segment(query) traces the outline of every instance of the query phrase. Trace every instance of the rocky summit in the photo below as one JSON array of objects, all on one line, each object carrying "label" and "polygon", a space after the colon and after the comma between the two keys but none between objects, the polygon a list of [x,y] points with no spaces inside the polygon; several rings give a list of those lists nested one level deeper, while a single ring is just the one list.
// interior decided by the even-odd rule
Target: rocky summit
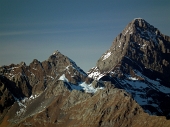
[{"label": "rocky summit", "polygon": [[166,116],[168,119],[170,116],[170,72],[170,37],[162,34],[158,29],[151,25],[143,19],[139,18],[129,23],[126,27],[115,39],[110,49],[105,52],[98,61],[95,67],[88,72],[89,76],[95,79],[103,81],[111,81],[115,86],[128,92],[134,99],[144,110],[146,112],[152,115]]},{"label": "rocky summit", "polygon": [[87,74],[72,60],[58,51],[56,51],[46,60],[42,62],[35,59],[27,66],[23,61],[19,64],[12,64],[8,66],[4,66],[0,67],[0,127],[35,127],[39,126],[44,127],[95,127],[156,127],[170,127],[170,78],[170,60],[168,56],[170,52],[170,37],[163,35],[159,30],[148,23],[143,19],[134,19],[115,39],[110,49],[104,53],[98,61],[95,67],[89,70]]}]

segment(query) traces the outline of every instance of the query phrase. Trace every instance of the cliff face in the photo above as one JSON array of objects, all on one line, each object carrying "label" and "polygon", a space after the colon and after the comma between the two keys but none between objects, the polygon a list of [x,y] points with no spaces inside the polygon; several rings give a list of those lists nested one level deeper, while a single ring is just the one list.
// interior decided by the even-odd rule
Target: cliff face
[{"label": "cliff face", "polygon": [[106,73],[122,62],[126,61],[128,60],[123,60],[129,58],[135,62],[136,62],[137,69],[142,69],[147,70],[147,69],[155,71],[159,74],[160,74],[162,79],[167,82],[167,84],[163,84],[168,86],[168,84],[170,81],[168,77],[170,76],[168,72],[170,71],[170,58],[168,57],[170,53],[170,37],[167,36],[162,34],[158,29],[148,23],[143,19],[134,19],[133,21],[128,24],[122,32],[115,39],[112,45],[108,51],[106,51],[98,61],[96,65],[96,70],[99,69],[99,73],[103,73],[104,74]]},{"label": "cliff face", "polygon": [[106,81],[110,81],[116,85],[116,87],[123,89],[130,93],[135,100],[142,106],[144,110],[150,114],[163,115],[169,117],[170,111],[169,107],[170,105],[170,85],[169,87],[170,81],[170,58],[168,57],[170,54],[170,37],[164,35],[156,28],[148,23],[143,19],[135,19],[129,23],[123,31],[117,36],[109,50],[104,53],[98,61],[95,67],[88,71],[89,77],[91,77],[100,80]]},{"label": "cliff face", "polygon": [[164,78],[169,76],[169,63],[169,59],[167,56],[169,52],[169,38],[161,33],[155,28],[142,19],[136,19],[131,22],[115,40],[109,50],[98,60],[97,65],[88,72],[89,76],[72,60],[58,51],[54,52],[48,59],[42,62],[35,59],[28,66],[23,62],[17,65],[13,64],[6,66],[0,67],[0,126],[18,127],[32,126],[71,127],[89,126],[90,127],[106,126],[110,127],[114,126],[123,127],[147,127],[145,126],[152,127],[169,127],[170,123],[167,119],[170,113],[169,109],[170,105],[169,102],[170,95],[169,82],[169,78]]}]

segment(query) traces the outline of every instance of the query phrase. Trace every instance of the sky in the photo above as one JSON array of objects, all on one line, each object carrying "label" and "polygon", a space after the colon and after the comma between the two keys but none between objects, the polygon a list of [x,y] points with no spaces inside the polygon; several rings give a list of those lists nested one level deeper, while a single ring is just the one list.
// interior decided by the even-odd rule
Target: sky
[{"label": "sky", "polygon": [[24,60],[28,66],[34,59],[38,59],[41,62],[48,59],[48,58],[53,52],[57,50],[72,59],[80,67],[86,72],[91,68],[95,66],[97,61],[102,55],[105,52],[109,49],[117,35],[122,32],[126,25],[135,18],[142,18],[159,29],[164,34],[170,36],[170,0],[0,0],[0,66],[9,65],[12,63],[17,64]]}]

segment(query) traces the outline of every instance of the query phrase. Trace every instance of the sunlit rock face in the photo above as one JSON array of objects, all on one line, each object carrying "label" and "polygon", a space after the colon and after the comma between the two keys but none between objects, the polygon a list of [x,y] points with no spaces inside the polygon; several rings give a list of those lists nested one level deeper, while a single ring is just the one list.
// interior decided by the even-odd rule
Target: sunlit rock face
[{"label": "sunlit rock face", "polygon": [[104,53],[97,62],[96,67],[90,69],[88,73],[89,77],[99,80],[110,81],[115,84],[116,87],[126,90],[137,102],[147,113],[154,115],[161,115],[165,116],[169,119],[170,111],[170,61],[170,37],[164,35],[156,28],[148,23],[144,19],[138,18],[128,24],[122,32],[115,39],[109,50]]}]

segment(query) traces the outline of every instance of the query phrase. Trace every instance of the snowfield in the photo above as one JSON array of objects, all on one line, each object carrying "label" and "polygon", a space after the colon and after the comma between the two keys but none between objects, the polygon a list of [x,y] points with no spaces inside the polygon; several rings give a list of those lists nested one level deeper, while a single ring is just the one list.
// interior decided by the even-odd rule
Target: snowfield
[{"label": "snowfield", "polygon": [[60,77],[58,80],[64,81],[66,83],[70,86],[72,90],[76,89],[74,90],[79,90],[79,91],[83,90],[88,93],[93,93],[97,92],[98,89],[104,89],[104,87],[95,88],[91,85],[93,84],[88,84],[84,82],[81,82],[77,84],[79,85],[75,85],[69,82],[67,78],[66,79],[65,74],[64,74],[61,76]]}]

